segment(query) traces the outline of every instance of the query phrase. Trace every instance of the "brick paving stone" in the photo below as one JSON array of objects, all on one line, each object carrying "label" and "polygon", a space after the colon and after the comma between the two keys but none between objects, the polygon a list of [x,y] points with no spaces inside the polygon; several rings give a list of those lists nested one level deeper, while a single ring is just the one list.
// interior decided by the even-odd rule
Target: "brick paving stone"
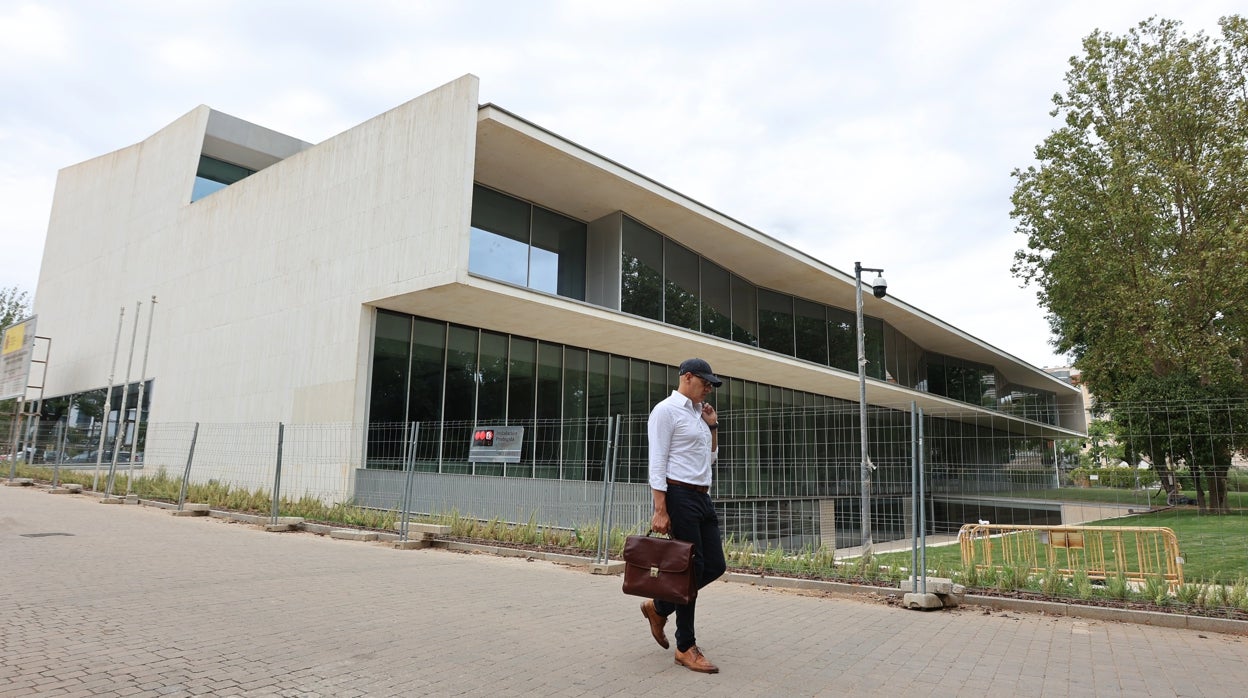
[{"label": "brick paving stone", "polygon": [[[218,519],[173,517],[161,509],[129,506],[101,507],[88,495],[49,496],[35,489],[0,487],[0,696],[333,696],[491,695],[512,696],[744,696],[801,695],[1233,696],[1248,684],[1247,637],[965,607],[937,612],[906,611],[874,600],[823,597],[729,583],[713,584],[700,596],[698,642],[723,673],[709,676],[686,671],[653,642],[632,598],[620,594],[620,580],[557,564],[428,549],[404,551],[365,542],[338,541],[305,533],[276,534]],[[69,536],[23,538],[21,533],[68,532]]]}]

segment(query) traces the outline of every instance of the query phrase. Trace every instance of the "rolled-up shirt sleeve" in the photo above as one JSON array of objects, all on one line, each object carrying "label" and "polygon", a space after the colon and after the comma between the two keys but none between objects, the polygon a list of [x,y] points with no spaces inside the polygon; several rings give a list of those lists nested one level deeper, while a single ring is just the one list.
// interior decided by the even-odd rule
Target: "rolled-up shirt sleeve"
[{"label": "rolled-up shirt sleeve", "polygon": [[670,411],[663,409],[656,409],[650,414],[647,425],[648,437],[648,462],[649,482],[652,489],[666,491],[671,442],[674,427]]}]

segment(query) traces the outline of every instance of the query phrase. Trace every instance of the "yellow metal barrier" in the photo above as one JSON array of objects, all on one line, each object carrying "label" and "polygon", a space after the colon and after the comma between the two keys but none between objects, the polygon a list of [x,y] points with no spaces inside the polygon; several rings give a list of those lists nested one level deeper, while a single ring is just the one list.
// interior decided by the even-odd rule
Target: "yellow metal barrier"
[{"label": "yellow metal barrier", "polygon": [[1164,527],[1054,526],[980,524],[966,524],[958,531],[963,565],[986,570],[998,567],[1025,567],[1038,574],[1052,569],[1069,577],[1082,570],[1091,580],[1122,576],[1128,581],[1141,582],[1160,576],[1173,588],[1183,584],[1182,558],[1174,531]]}]

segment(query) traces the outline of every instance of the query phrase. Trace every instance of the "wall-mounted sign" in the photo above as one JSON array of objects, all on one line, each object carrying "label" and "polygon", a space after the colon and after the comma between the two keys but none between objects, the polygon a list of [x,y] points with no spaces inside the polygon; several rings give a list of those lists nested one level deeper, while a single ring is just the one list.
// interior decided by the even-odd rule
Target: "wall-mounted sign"
[{"label": "wall-mounted sign", "polygon": [[0,400],[13,398],[24,397],[27,389],[35,339],[35,316],[5,328],[0,336]]},{"label": "wall-mounted sign", "polygon": [[469,462],[504,463],[519,463],[520,459],[524,428],[517,426],[480,426],[474,429],[469,454]]}]

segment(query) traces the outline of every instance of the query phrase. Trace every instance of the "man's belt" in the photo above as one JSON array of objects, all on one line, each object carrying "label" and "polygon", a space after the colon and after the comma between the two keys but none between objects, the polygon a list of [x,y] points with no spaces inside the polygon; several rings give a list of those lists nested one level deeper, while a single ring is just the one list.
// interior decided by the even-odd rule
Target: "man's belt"
[{"label": "man's belt", "polygon": [[672,486],[690,490],[705,494],[709,492],[709,486],[704,486],[691,484],[675,480],[669,478],[665,481],[670,486]]}]

